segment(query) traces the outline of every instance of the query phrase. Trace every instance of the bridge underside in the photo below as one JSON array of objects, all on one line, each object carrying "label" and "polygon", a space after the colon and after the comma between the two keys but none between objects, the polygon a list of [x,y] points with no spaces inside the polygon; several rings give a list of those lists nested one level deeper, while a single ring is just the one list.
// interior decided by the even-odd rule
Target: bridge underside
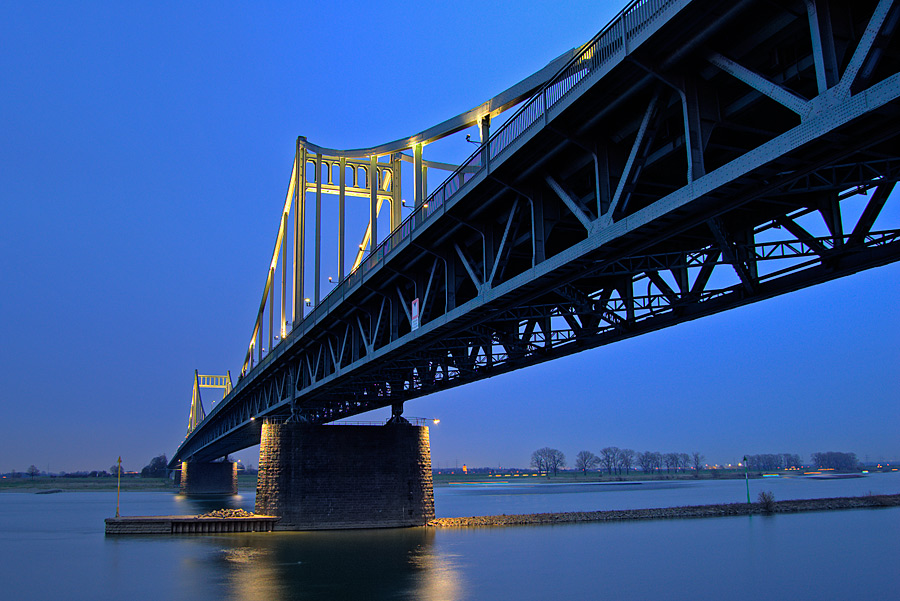
[{"label": "bridge underside", "polygon": [[[262,417],[292,415],[313,424],[324,423],[627,338],[900,260],[900,229],[885,227],[884,213],[900,171],[900,53],[896,33],[900,10],[893,1],[695,2],[660,2],[656,20],[622,44],[612,36],[596,38],[591,56],[573,65],[542,93],[541,106],[529,105],[485,146],[478,171],[455,192],[445,184],[428,201],[439,218],[412,224],[411,233],[390,249],[390,258],[353,287],[324,316],[306,320],[253,371],[182,446],[175,458],[206,460],[258,443]],[[419,328],[413,329],[411,299],[419,299]]]}]

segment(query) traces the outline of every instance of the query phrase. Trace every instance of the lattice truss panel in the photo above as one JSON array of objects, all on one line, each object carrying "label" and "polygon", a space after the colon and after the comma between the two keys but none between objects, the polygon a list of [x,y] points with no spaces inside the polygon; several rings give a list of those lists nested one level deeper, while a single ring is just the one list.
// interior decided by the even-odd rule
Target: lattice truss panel
[{"label": "lattice truss panel", "polygon": [[[178,452],[208,456],[254,442],[253,418],[281,415],[323,423],[598,346],[788,292],[898,260],[900,253],[895,187],[900,171],[900,9],[895,1],[696,2],[640,2],[600,34],[570,64],[485,143],[464,177],[452,177],[428,197],[434,220],[415,222],[368,275],[323,317],[296,330],[301,337],[243,380],[217,415]],[[418,299],[419,327],[413,330],[412,299]]]}]

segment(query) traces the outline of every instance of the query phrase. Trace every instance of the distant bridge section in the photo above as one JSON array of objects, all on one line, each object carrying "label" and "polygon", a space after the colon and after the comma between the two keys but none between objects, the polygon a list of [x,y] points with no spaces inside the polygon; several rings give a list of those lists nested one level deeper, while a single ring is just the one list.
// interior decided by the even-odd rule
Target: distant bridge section
[{"label": "distant bridge section", "polygon": [[[803,288],[900,259],[900,231],[885,211],[900,173],[900,9],[894,0],[736,0],[644,0],[632,3],[588,43],[494,105],[488,103],[434,130],[376,148],[341,152],[300,140],[272,262],[240,381],[184,441],[171,461],[207,461],[260,442],[260,424],[265,418],[322,424],[388,405],[398,414],[407,400]],[[317,242],[312,295],[304,293],[305,203],[315,193],[317,239],[322,197],[337,195],[343,216],[343,198],[348,194],[369,195],[370,224],[350,272],[323,298]],[[443,133],[477,122],[484,138],[471,157],[428,195],[422,146]],[[401,221],[398,201],[401,163],[412,163],[415,178],[413,214]],[[489,130],[494,110],[526,100],[500,128]],[[378,207],[391,205],[391,233],[380,241],[377,230]],[[281,321],[276,325],[274,299],[281,292]]]}]

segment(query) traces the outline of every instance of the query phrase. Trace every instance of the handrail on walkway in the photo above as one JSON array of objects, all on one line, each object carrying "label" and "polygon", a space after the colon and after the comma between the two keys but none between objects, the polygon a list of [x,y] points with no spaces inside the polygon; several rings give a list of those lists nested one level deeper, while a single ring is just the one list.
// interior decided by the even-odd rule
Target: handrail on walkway
[{"label": "handrail on walkway", "polygon": [[[300,137],[298,144],[313,153],[348,158],[375,157],[402,151],[455,133],[476,123],[486,115],[497,114],[531,96],[510,118],[491,135],[418,206],[353,270],[345,277],[301,319],[294,322],[291,337],[298,335],[341,303],[346,295],[389,258],[393,250],[434,219],[454,197],[464,192],[469,182],[490,168],[491,163],[501,160],[510,148],[536,125],[548,123],[548,112],[578,88],[588,75],[628,52],[630,42],[643,32],[666,8],[685,0],[633,0],[587,43],[557,58],[543,69],[508,89],[480,106],[412,136],[374,147],[341,151],[318,146]],[[274,266],[286,227],[286,216],[282,221],[272,265],[268,272],[262,300],[240,379],[267,363],[273,349],[254,366],[252,362],[252,352],[257,335],[261,332],[264,307],[274,283]],[[288,211],[294,179],[293,173],[286,206]],[[285,339],[286,330],[282,329],[281,341]],[[243,388],[240,380],[234,391]],[[294,172],[298,171],[295,160]]]}]

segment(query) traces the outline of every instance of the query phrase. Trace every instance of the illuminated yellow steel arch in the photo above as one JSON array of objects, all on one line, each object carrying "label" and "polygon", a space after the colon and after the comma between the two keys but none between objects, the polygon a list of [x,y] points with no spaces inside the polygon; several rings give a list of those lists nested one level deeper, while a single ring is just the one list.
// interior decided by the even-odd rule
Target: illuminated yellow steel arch
[{"label": "illuminated yellow steel arch", "polygon": [[189,420],[187,432],[189,434],[202,422],[206,415],[205,410],[202,404],[200,388],[214,388],[223,389],[223,398],[229,394],[232,389],[232,383],[229,369],[225,375],[200,375],[196,369],[195,374]]},{"label": "illuminated yellow steel arch", "polygon": [[[578,48],[566,52],[539,71],[478,106],[414,135],[373,147],[348,150],[337,150],[310,143],[302,136],[297,138],[293,166],[263,293],[241,371],[241,377],[253,366],[254,349],[257,361],[263,361],[265,317],[268,312],[268,347],[270,351],[305,317],[306,307],[317,307],[321,300],[321,254],[322,194],[338,196],[338,231],[337,284],[345,279],[345,200],[348,196],[369,198],[369,218],[356,253],[350,273],[360,267],[367,253],[376,253],[379,243],[378,216],[385,201],[390,205],[390,232],[401,226],[401,163],[413,163],[413,210],[426,209],[427,173],[430,168],[456,173],[462,182],[463,174],[478,171],[476,166],[464,167],[423,159],[423,149],[425,145],[477,125],[480,129],[482,147],[488,139],[491,119],[526,100],[578,54]],[[313,265],[314,291],[308,298],[305,288],[307,214],[307,193],[315,196],[314,249]],[[276,279],[280,279],[281,306],[279,326],[274,324]],[[292,242],[292,264],[289,270],[287,251],[289,237]],[[287,290],[292,294],[291,315],[288,315]],[[348,168],[352,169],[350,181],[346,181]],[[364,183],[360,181],[361,170],[366,174]],[[338,170],[337,182],[334,176],[335,166]],[[291,214],[293,218],[290,230],[288,224]]]}]

